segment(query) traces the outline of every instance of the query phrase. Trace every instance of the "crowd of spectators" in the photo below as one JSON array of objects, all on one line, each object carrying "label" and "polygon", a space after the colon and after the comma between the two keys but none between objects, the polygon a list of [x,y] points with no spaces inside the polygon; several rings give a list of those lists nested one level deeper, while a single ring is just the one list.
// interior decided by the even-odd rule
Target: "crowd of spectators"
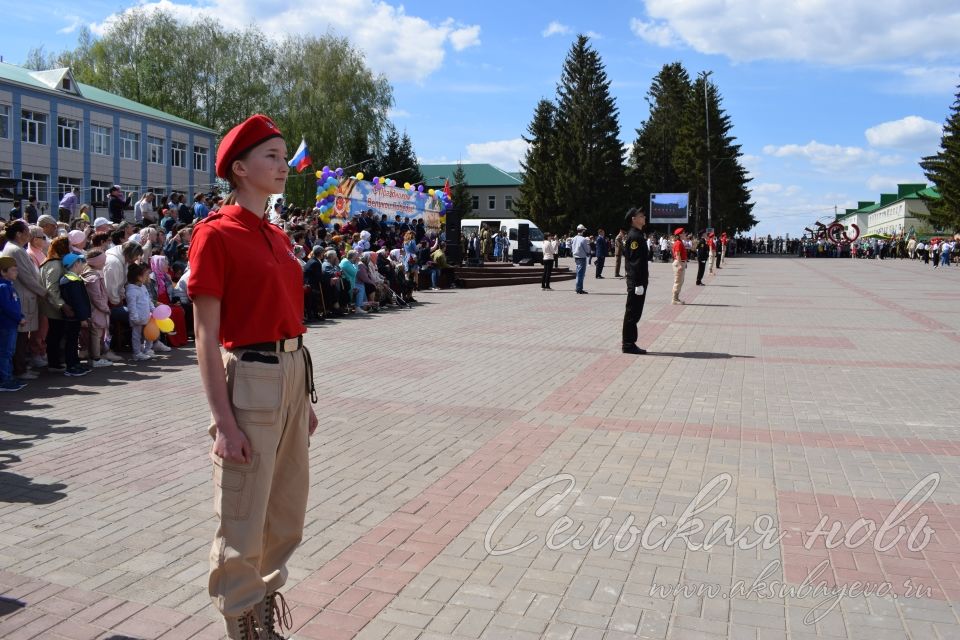
[{"label": "crowd of spectators", "polygon": [[[196,194],[190,206],[184,193],[159,196],[150,191],[135,199],[113,187],[106,216],[89,221],[89,210],[71,191],[60,204],[57,217],[17,207],[9,221],[0,220],[0,391],[17,391],[44,372],[79,378],[98,368],[150,360],[187,343],[193,337],[192,306],[187,287],[189,272],[189,248],[193,225],[218,212],[224,201],[218,194]],[[442,231],[430,233],[421,220],[389,219],[367,211],[348,221],[335,223],[329,231],[316,212],[285,206],[280,200],[264,214],[290,236],[291,250],[302,266],[306,322],[320,322],[332,316],[374,312],[390,307],[411,307],[420,288],[420,275],[436,289],[441,271],[447,267]],[[153,341],[143,335],[155,307],[169,305],[174,330]]]}]

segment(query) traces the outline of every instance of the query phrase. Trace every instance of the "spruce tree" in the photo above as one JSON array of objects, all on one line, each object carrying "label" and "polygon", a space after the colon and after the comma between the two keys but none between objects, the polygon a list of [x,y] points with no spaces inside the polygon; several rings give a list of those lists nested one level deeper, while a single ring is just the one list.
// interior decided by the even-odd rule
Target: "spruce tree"
[{"label": "spruce tree", "polygon": [[451,184],[451,202],[452,209],[458,212],[461,218],[466,217],[472,210],[472,197],[469,191],[466,179],[466,175],[461,163],[458,162]]},{"label": "spruce tree", "polygon": [[959,86],[951,112],[945,123],[939,152],[935,155],[923,158],[921,165],[928,180],[933,182],[939,194],[940,198],[925,198],[929,212],[929,221],[935,228],[950,231],[960,231],[960,88]]},{"label": "spruce tree", "polygon": [[520,198],[514,205],[519,215],[533,220],[540,229],[560,232],[564,231],[556,217],[559,212],[555,197],[556,173],[554,151],[554,131],[556,108],[551,101],[542,98],[536,107],[533,119],[528,128],[529,137],[522,138],[529,144],[524,160],[520,162],[523,178],[519,188]]},{"label": "spruce tree", "polygon": [[405,164],[410,170],[402,174],[403,180],[399,182],[409,182],[412,184],[419,184],[424,181],[424,177],[421,171],[419,162],[413,148],[411,140],[405,130],[400,140],[399,155]]},{"label": "spruce tree", "polygon": [[611,230],[618,225],[627,207],[624,197],[623,151],[619,136],[618,111],[610,91],[610,83],[599,55],[589,44],[589,38],[579,34],[566,58],[557,92],[555,163],[555,196],[560,209],[556,217],[558,223],[569,229],[581,222],[593,230],[600,226]]},{"label": "spruce tree", "polygon": [[[706,78],[702,76],[693,81],[680,62],[665,65],[654,79],[647,97],[651,109],[649,119],[642,124],[630,155],[628,182],[632,200],[645,205],[651,193],[672,192],[690,192],[690,221],[687,226],[694,230],[703,230],[708,224],[708,183],[712,182],[711,196],[712,224],[717,229],[734,233],[752,228],[757,223],[752,214],[751,195],[747,185],[751,180],[740,162],[740,146],[731,132],[732,120],[722,107],[719,92],[714,82],[705,84]],[[706,145],[708,116],[710,143]],[[708,162],[712,180],[707,181]]]},{"label": "spruce tree", "polygon": [[652,82],[646,98],[650,109],[650,115],[636,131],[637,135],[630,153],[628,187],[633,204],[647,206],[650,193],[684,192],[689,189],[687,178],[679,176],[675,168],[674,161],[682,130],[691,128],[685,122],[691,112],[689,104],[693,96],[693,89],[689,75],[680,62],[664,65]]},{"label": "spruce tree", "polygon": [[407,180],[406,176],[407,172],[401,170],[405,169],[407,165],[405,159],[401,153],[401,141],[399,133],[396,128],[392,123],[388,123],[385,128],[381,153],[377,159],[378,171],[376,175],[383,176],[391,176],[400,184]]}]

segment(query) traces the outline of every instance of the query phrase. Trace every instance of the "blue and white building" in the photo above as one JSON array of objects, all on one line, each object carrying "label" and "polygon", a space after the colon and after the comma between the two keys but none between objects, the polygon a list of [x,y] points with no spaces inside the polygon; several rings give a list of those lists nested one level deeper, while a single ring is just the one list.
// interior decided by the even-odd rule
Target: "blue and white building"
[{"label": "blue and white building", "polygon": [[215,182],[214,155],[217,135],[215,131],[92,86],[75,82],[69,68],[35,72],[0,61],[0,177],[20,180],[20,193],[36,196],[39,205],[55,213],[62,194],[76,186],[80,187],[82,202],[99,205],[105,202],[111,185],[119,184],[125,192],[139,194],[151,188],[159,195],[175,190],[193,196],[195,192],[208,191]]}]

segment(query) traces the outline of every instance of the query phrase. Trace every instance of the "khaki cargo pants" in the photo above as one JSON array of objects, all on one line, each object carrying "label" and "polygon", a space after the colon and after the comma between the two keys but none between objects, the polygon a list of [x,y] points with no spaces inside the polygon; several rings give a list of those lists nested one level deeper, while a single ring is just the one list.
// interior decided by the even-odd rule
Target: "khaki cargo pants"
[{"label": "khaki cargo pants", "polygon": [[674,260],[673,264],[674,278],[674,283],[672,291],[674,301],[679,300],[679,295],[683,284],[685,271],[686,267],[685,263],[679,260]]},{"label": "khaki cargo pants", "polygon": [[[233,350],[223,354],[228,389],[238,425],[252,444],[252,461],[246,465],[227,462],[211,453],[215,490],[215,509],[220,521],[210,553],[209,594],[214,604],[225,617],[238,617],[264,599],[266,593],[275,591],[284,585],[288,574],[286,563],[301,541],[309,486],[309,401],[304,350],[288,353],[262,354],[279,358],[279,364],[241,361],[244,350]],[[215,437],[215,426],[209,430]]]}]

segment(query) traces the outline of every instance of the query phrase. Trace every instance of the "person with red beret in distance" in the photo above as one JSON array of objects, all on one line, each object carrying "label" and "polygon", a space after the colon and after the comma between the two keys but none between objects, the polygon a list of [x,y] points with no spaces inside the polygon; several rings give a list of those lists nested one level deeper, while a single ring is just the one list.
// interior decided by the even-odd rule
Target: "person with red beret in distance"
[{"label": "person with red beret in distance", "polygon": [[672,293],[673,295],[672,304],[681,305],[685,303],[679,297],[684,280],[686,266],[687,256],[686,248],[682,239],[684,229],[681,227],[674,230],[673,255],[673,260],[674,282]]},{"label": "person with red beret in distance", "polygon": [[310,401],[316,402],[310,354],[303,345],[303,273],[286,234],[264,218],[264,205],[271,193],[283,193],[288,172],[286,143],[277,127],[267,116],[254,115],[228,132],[217,151],[216,174],[230,183],[232,190],[226,205],[196,225],[189,251],[190,274],[188,286],[194,305],[197,357],[213,421],[210,427],[216,511],[220,520],[210,554],[209,595],[223,616],[228,638],[241,640],[285,638],[277,629],[291,626],[289,610],[278,592],[288,578],[286,564],[301,540],[309,485],[308,441],[318,422]]}]

